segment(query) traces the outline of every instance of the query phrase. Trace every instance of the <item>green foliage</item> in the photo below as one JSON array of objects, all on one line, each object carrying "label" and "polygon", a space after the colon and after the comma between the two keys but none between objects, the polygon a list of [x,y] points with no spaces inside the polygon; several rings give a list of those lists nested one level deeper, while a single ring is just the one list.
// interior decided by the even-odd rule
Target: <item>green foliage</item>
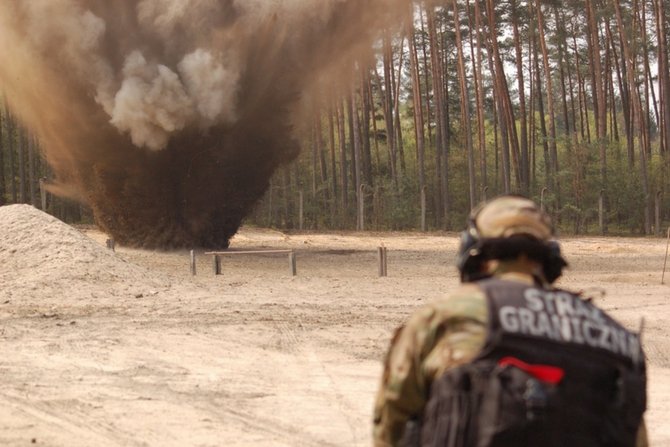
[{"label": "green foliage", "polygon": [[[652,207],[657,191],[661,191],[662,226],[670,217],[670,193],[667,189],[670,166],[660,154],[660,131],[652,107],[644,97],[644,114],[648,121],[651,150],[647,171],[650,197],[645,197],[639,159],[638,133],[634,128],[635,162],[628,161],[625,119],[627,114],[620,90],[626,76],[606,41],[601,37],[602,70],[614,87],[607,91],[607,114],[606,180],[602,178],[594,108],[596,83],[583,2],[543,1],[545,27],[538,31],[535,4],[518,3],[494,2],[497,36],[489,35],[486,6],[481,4],[484,26],[480,31],[473,27],[476,11],[459,2],[460,29],[465,40],[466,97],[472,118],[471,128],[464,128],[460,119],[461,100],[452,5],[435,5],[436,41],[430,38],[426,9],[416,8],[414,37],[418,53],[419,89],[413,89],[407,37],[387,36],[391,66],[385,66],[381,57],[367,65],[359,60],[355,85],[347,87],[340,98],[333,86],[323,86],[323,108],[297,127],[296,136],[304,149],[292,165],[275,173],[266,195],[248,221],[259,225],[293,229],[300,226],[299,195],[302,191],[303,228],[308,229],[356,229],[358,208],[353,166],[352,135],[371,135],[368,141],[361,141],[362,151],[369,146],[369,165],[360,167],[362,173],[369,169],[371,179],[363,173],[365,228],[380,230],[411,230],[421,228],[420,172],[425,178],[428,229],[462,229],[471,208],[466,132],[472,136],[477,203],[485,194],[489,199],[503,192],[502,141],[500,107],[496,109],[501,83],[509,89],[517,131],[520,139],[520,92],[516,77],[516,51],[512,28],[514,22],[520,27],[529,139],[529,183],[527,191],[511,169],[511,192],[524,192],[543,205],[554,217],[563,234],[599,234],[599,201],[604,197],[605,220],[609,234],[644,234],[645,206]],[[611,6],[595,2],[597,19],[602,26],[609,19],[615,44],[623,37],[634,44],[638,61],[640,95],[644,96],[642,45],[646,43],[651,66],[657,66],[655,45],[658,39],[651,27],[647,27],[647,40],[632,24],[634,4],[624,2],[624,23],[638,34],[619,36]],[[546,35],[549,62],[553,72],[558,172],[547,171],[540,121],[543,117],[549,127],[549,110],[543,61],[533,60],[535,49],[540,59],[539,31]],[[8,128],[9,117],[2,111],[4,135],[0,141],[1,171],[6,181],[0,183],[0,198],[10,202],[19,182],[17,149],[20,139],[16,128]],[[418,164],[414,96],[419,95],[425,122],[425,159],[422,167]],[[484,131],[486,143],[485,160],[479,149],[475,73],[482,72]],[[449,146],[446,161],[437,144],[438,98],[443,98],[441,113],[448,115]],[[399,118],[393,109],[392,123],[399,119],[399,129],[386,129],[385,104],[391,91],[391,106],[397,100]],[[497,38],[504,65],[504,74],[494,70],[489,45]],[[353,117],[347,96],[353,92],[360,126],[357,133],[350,128]],[[324,174],[319,154],[315,157],[315,128],[322,128],[320,139],[326,169]],[[448,163],[448,197],[442,197],[443,189],[440,163]],[[395,171],[391,167],[390,141],[402,133],[397,149]],[[483,37],[482,66],[477,70],[476,37]],[[50,176],[45,163],[38,164],[35,175]],[[620,141],[614,141],[611,119],[616,120]],[[657,89],[662,78],[652,71],[654,85]],[[543,99],[545,117],[540,116],[538,99]],[[436,60],[442,62],[441,71],[432,66]],[[434,88],[434,79],[445,94]],[[397,83],[386,93],[387,84]],[[621,47],[617,58],[624,57]],[[394,76],[385,80],[386,72]]]}]

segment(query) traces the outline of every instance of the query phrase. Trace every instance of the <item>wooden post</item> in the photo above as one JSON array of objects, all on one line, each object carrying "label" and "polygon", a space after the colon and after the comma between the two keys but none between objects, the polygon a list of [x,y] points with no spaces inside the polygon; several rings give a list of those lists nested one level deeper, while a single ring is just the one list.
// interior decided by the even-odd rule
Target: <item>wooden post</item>
[{"label": "wooden post", "polygon": [[46,178],[40,178],[39,181],[41,200],[41,210],[46,212],[47,202],[47,192],[45,188]]},{"label": "wooden post", "polygon": [[106,242],[106,247],[111,250],[114,251],[115,251],[115,240],[113,239],[107,239]]},{"label": "wooden post", "polygon": [[214,255],[213,258],[213,269],[214,275],[221,275],[221,263],[219,255]]},{"label": "wooden post", "polygon": [[662,191],[657,191],[655,198],[655,232],[656,236],[661,236],[661,199]]},{"label": "wooden post", "polygon": [[299,230],[303,231],[304,221],[304,196],[303,191],[299,191]]},{"label": "wooden post", "polygon": [[545,195],[548,189],[547,187],[543,187],[541,191],[540,203],[540,207],[542,211],[545,211]]},{"label": "wooden post", "polygon": [[192,276],[196,276],[197,272],[196,267],[196,257],[195,250],[191,250],[190,253],[190,269]]},{"label": "wooden post", "polygon": [[666,269],[668,254],[668,249],[670,245],[670,228],[669,226],[668,230],[666,248],[664,264],[663,269],[661,284],[663,285],[664,283],[664,277]]},{"label": "wooden post", "polygon": [[421,204],[421,231],[425,232],[426,230],[426,187],[424,186],[421,190],[420,198]]},{"label": "wooden post", "polygon": [[388,275],[387,270],[387,249],[383,245],[378,248],[378,271],[379,277],[385,277]]},{"label": "wooden post", "polygon": [[384,274],[383,263],[383,247],[379,246],[381,247],[378,247],[378,276],[383,278]]},{"label": "wooden post", "polygon": [[295,252],[292,251],[288,254],[289,266],[291,276],[297,276],[297,264],[296,259]]}]

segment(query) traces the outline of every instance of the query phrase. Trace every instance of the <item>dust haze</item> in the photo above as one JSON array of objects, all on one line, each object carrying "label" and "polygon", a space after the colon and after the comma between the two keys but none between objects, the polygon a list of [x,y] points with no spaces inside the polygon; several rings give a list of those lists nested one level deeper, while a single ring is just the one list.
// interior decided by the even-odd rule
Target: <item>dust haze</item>
[{"label": "dust haze", "polygon": [[296,157],[300,149],[292,134],[296,116],[300,116],[303,95],[331,79],[344,79],[356,61],[370,56],[374,40],[380,31],[399,24],[411,7],[407,0],[8,0],[0,2],[0,87],[12,111],[38,138],[56,177],[50,191],[89,204],[100,227],[118,241],[128,245],[158,248],[193,247],[225,248],[243,220],[264,193],[275,170]]}]

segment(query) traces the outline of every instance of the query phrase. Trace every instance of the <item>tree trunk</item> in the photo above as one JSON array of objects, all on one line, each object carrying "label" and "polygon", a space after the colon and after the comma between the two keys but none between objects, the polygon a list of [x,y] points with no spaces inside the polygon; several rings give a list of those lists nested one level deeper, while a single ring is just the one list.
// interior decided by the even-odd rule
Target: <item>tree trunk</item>
[{"label": "tree trunk", "polygon": [[606,57],[607,62],[606,69],[606,73],[609,73],[607,80],[609,87],[610,109],[610,127],[613,140],[618,143],[620,140],[618,120],[617,114],[616,99],[614,87],[614,77],[612,60],[617,61],[612,56],[612,52],[610,46],[607,46]]},{"label": "tree trunk", "polygon": [[351,122],[353,149],[353,165],[352,176],[354,181],[355,195],[358,199],[362,182],[362,148],[360,130],[360,125],[358,111],[358,105],[356,99],[356,93],[353,89],[350,95],[349,111],[351,118]]},{"label": "tree trunk", "polygon": [[340,171],[342,198],[342,204],[343,212],[346,216],[346,211],[348,207],[348,195],[349,191],[348,180],[348,173],[345,128],[345,117],[343,101],[341,99],[337,101],[337,124],[340,153]]},{"label": "tree trunk", "polygon": [[627,31],[622,17],[621,7],[619,0],[612,0],[615,11],[616,18],[627,68],[627,76],[633,109],[633,120],[636,124],[639,135],[639,142],[640,170],[644,199],[644,228],[645,234],[651,234],[651,198],[648,174],[647,162],[648,152],[647,148],[648,140],[647,129],[641,103],[639,92],[637,89],[637,79],[635,57],[628,43]]},{"label": "tree trunk", "polygon": [[412,22],[410,19],[408,32],[409,40],[410,64],[410,69],[412,81],[412,93],[414,117],[414,123],[418,170],[419,191],[423,190],[425,183],[425,147],[424,120],[422,102],[421,83],[419,70],[418,51],[417,53],[415,30]]},{"label": "tree trunk", "polygon": [[551,188],[552,171],[549,150],[548,137],[547,132],[543,97],[541,89],[542,82],[541,77],[541,73],[539,65],[539,57],[537,43],[534,42],[533,47],[533,53],[535,77],[535,81],[537,88],[537,100],[541,134],[543,149],[544,170],[545,180],[545,185]]},{"label": "tree trunk", "polygon": [[525,85],[523,67],[523,61],[520,35],[518,25],[518,12],[516,0],[510,2],[512,10],[511,13],[515,51],[515,59],[517,70],[517,76],[519,96],[519,104],[520,126],[521,135],[520,140],[521,162],[520,170],[521,172],[521,191],[525,194],[529,194],[530,179],[528,145],[527,126],[525,89]]},{"label": "tree trunk", "polygon": [[318,154],[319,149],[318,136],[316,130],[316,123],[317,119],[315,115],[317,115],[315,106],[312,111],[313,117],[313,122],[311,128],[311,163],[311,186],[312,200],[316,201],[317,190]]},{"label": "tree trunk", "polygon": [[369,71],[361,68],[361,88],[360,92],[362,109],[362,120],[360,124],[361,132],[360,131],[361,141],[362,181],[369,186],[373,186],[372,167],[371,140],[370,135],[370,124],[372,108],[368,89],[370,81]]},{"label": "tree trunk", "polygon": [[545,74],[546,92],[549,117],[549,152],[551,163],[551,186],[556,196],[556,207],[561,208],[561,201],[560,182],[558,178],[559,169],[557,147],[557,139],[555,121],[555,110],[553,92],[553,85],[551,68],[549,62],[548,49],[546,43],[544,17],[540,0],[535,0],[538,25],[538,32]]},{"label": "tree trunk", "polygon": [[384,91],[382,97],[382,101],[386,128],[387,144],[389,155],[389,164],[391,176],[394,185],[397,191],[398,186],[397,163],[397,151],[396,138],[394,124],[394,92],[395,88],[392,77],[393,70],[393,54],[389,34],[385,34],[383,41],[383,61],[384,83]]},{"label": "tree trunk", "polygon": [[527,45],[528,45],[529,69],[529,84],[530,118],[530,140],[529,144],[530,150],[530,184],[532,189],[535,190],[537,181],[536,172],[536,140],[537,134],[535,100],[534,100],[538,86],[534,74],[533,62],[535,53],[534,48],[536,47],[534,33],[535,26],[532,18],[532,14],[530,14],[528,38]]},{"label": "tree trunk", "polygon": [[[667,192],[666,185],[670,169],[670,65],[668,62],[668,50],[666,24],[665,4],[664,0],[654,0],[654,6],[658,51],[658,76],[660,105],[661,151],[663,160],[663,164],[661,183],[661,192]],[[662,214],[659,218],[662,220]]]},{"label": "tree trunk", "polygon": [[422,61],[424,69],[423,72],[423,80],[425,91],[425,110],[424,114],[425,120],[424,120],[426,129],[428,134],[428,138],[429,146],[433,144],[432,126],[431,125],[433,116],[432,115],[431,98],[428,92],[429,87],[431,83],[429,79],[429,69],[427,45],[425,35],[426,37],[426,32],[424,22],[423,4],[419,2],[419,21],[421,28],[421,40],[422,60],[419,64],[420,67]]},{"label": "tree trunk", "polygon": [[445,122],[444,117],[444,100],[442,66],[440,53],[442,53],[437,34],[436,19],[433,8],[429,6],[427,13],[431,61],[432,82],[432,86],[435,103],[436,129],[436,155],[435,159],[438,176],[438,193],[437,202],[438,204],[436,212],[438,219],[438,226],[443,226],[441,222],[445,216],[447,171],[442,165],[448,165],[448,161],[445,156],[446,152],[444,137]]},{"label": "tree trunk", "polygon": [[[626,136],[628,163],[629,168],[633,169],[635,163],[634,144],[633,115],[633,110],[631,96],[632,92],[630,92],[627,71],[627,66],[624,54],[621,54],[621,60],[617,53],[615,40],[608,21],[606,25],[606,32],[610,42],[610,46],[614,56],[615,65],[617,74],[619,89],[621,93],[622,108],[622,112],[624,119],[624,125]],[[619,35],[619,46],[623,49],[622,35]]]},{"label": "tree trunk", "polygon": [[397,145],[398,154],[400,165],[400,175],[404,177],[406,170],[406,165],[404,151],[403,135],[399,110],[400,104],[400,92],[402,69],[404,61],[404,36],[400,42],[400,49],[397,74],[392,70],[393,81],[392,84],[395,85],[394,106],[394,121],[395,137]]},{"label": "tree trunk", "polygon": [[670,71],[670,65],[668,62],[668,50],[666,24],[665,5],[665,0],[655,0],[655,10],[656,30],[658,46],[658,76],[660,104],[661,141],[666,165],[670,157]]},{"label": "tree trunk", "polygon": [[461,96],[461,131],[465,139],[466,151],[468,159],[469,189],[470,209],[474,208],[477,203],[477,196],[474,164],[474,157],[472,143],[472,132],[470,120],[470,113],[464,55],[460,27],[460,20],[457,0],[452,0],[458,62],[458,71]]},{"label": "tree trunk", "polygon": [[[484,96],[484,80],[482,70],[482,41],[483,23],[481,15],[481,9],[479,5],[479,0],[475,0],[474,7],[475,21],[474,32],[470,32],[470,38],[471,58],[473,66],[473,75],[475,87],[477,110],[478,146],[480,169],[480,184],[481,190],[478,192],[482,193],[488,185],[486,135]],[[474,33],[476,37],[476,41],[474,45],[472,39]],[[469,0],[467,3],[468,12],[470,10]],[[472,24],[470,20],[470,28],[473,29]]]},{"label": "tree trunk", "polygon": [[[658,107],[655,91],[649,55],[650,51],[648,42],[647,27],[646,2],[643,0],[639,21],[641,25],[642,47],[642,55],[644,64],[645,76],[644,74],[645,84],[645,92],[647,111],[647,117],[651,117],[650,107],[653,107],[655,120],[660,131],[661,123]],[[647,119],[648,128],[647,130],[648,134],[651,134],[651,119]],[[652,149],[650,145],[648,149]]]},{"label": "tree trunk", "polygon": [[504,117],[500,110],[501,105],[499,89],[499,84],[495,81],[496,77],[496,69],[494,64],[492,46],[489,38],[486,39],[488,57],[487,57],[490,74],[494,81],[492,84],[493,96],[493,105],[492,109],[494,130],[494,144],[496,181],[500,186],[498,190],[502,189],[505,194],[509,194],[511,190],[510,158],[509,145],[507,137],[506,126],[503,122]]},{"label": "tree trunk", "polygon": [[[563,117],[563,127],[564,135],[567,136],[570,134],[570,124],[567,101],[568,97],[566,85],[565,72],[566,71],[565,67],[566,63],[565,58],[565,48],[566,40],[565,36],[566,32],[564,25],[564,17],[559,14],[559,10],[555,5],[553,8],[554,18],[556,25],[556,42],[558,54],[558,59],[557,61],[560,85],[561,93],[561,105]],[[568,143],[567,150],[572,149]],[[568,153],[568,157],[570,157],[570,153]]]},{"label": "tree trunk", "polygon": [[585,0],[587,17],[589,53],[592,63],[590,64],[593,78],[593,95],[595,104],[594,111],[594,117],[596,124],[596,132],[599,150],[600,164],[600,188],[605,190],[607,185],[606,128],[607,119],[606,108],[606,94],[603,81],[603,76],[601,58],[601,49],[598,29],[597,14],[593,7],[593,0]]},{"label": "tree trunk", "polygon": [[581,66],[581,60],[577,43],[576,34],[573,32],[573,52],[575,56],[575,60],[577,80],[577,93],[578,101],[580,134],[582,142],[588,141],[587,138],[587,129],[588,119],[585,115],[585,110],[587,106],[584,100],[585,99],[584,90],[584,82],[582,77],[580,68]]},{"label": "tree trunk", "polygon": [[[519,144],[514,113],[502,59],[499,49],[497,37],[496,14],[493,0],[487,0],[487,12],[489,24],[488,36],[492,51],[495,70],[492,70],[494,80],[497,86],[497,93],[496,97],[500,103],[499,107],[501,127],[504,126],[503,134],[506,135],[509,152],[511,156],[511,164],[517,185],[521,184],[520,173],[520,165]],[[503,147],[506,145],[503,140]]]},{"label": "tree trunk", "polygon": [[332,99],[327,110],[328,116],[328,130],[330,154],[331,170],[331,208],[334,218],[335,211],[337,207],[335,206],[338,196],[337,168],[336,157],[335,127],[334,111]]},{"label": "tree trunk", "polygon": [[[381,161],[378,138],[378,131],[376,115],[377,111],[376,108],[376,104],[373,93],[373,87],[372,70],[371,68],[366,77],[366,88],[367,100],[370,110],[370,115],[369,120],[372,127],[372,131],[368,137],[371,142],[371,144],[374,148],[375,156],[376,166],[380,167],[382,162]],[[372,158],[370,158],[371,162],[370,171],[370,185],[374,185],[375,181],[372,170]]]},{"label": "tree trunk", "polygon": [[[449,182],[451,178],[449,174],[449,159],[451,148],[452,135],[451,132],[451,120],[450,93],[449,86],[450,76],[449,51],[443,51],[441,62],[441,72],[443,76],[442,86],[444,100],[443,105],[444,126],[443,130],[444,142],[444,162],[442,167],[444,180],[444,209],[445,229],[450,229],[450,191]],[[443,29],[441,34],[443,39],[447,32]]]},{"label": "tree trunk", "polygon": [[360,131],[358,115],[358,108],[356,104],[356,93],[354,88],[352,88],[347,96],[347,116],[349,132],[349,157],[351,161],[350,166],[350,177],[355,198],[358,196],[358,188],[360,185],[360,158],[357,157],[356,152],[358,149],[360,157],[360,146],[357,148],[360,143]]},{"label": "tree trunk", "polygon": [[[576,104],[574,92],[574,80],[572,68],[571,59],[569,53],[569,47],[566,41],[566,63],[567,69],[568,87],[570,99],[570,104],[571,120],[572,126],[571,128],[573,143],[576,147],[578,143],[577,123],[577,119]],[[573,40],[575,35],[575,29],[573,24],[572,30]]]}]

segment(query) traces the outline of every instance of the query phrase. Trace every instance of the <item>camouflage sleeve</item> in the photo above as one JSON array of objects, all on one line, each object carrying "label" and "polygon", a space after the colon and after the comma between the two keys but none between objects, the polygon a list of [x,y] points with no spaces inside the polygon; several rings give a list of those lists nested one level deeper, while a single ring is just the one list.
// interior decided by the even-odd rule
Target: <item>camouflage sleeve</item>
[{"label": "camouflage sleeve", "polygon": [[447,369],[471,360],[482,347],[485,336],[486,307],[484,295],[479,288],[473,285],[465,285],[447,298],[436,302],[417,311],[409,320],[406,325],[398,330],[392,341],[385,362],[381,385],[376,398],[374,414],[374,446],[397,446],[409,420],[420,415],[425,404],[432,379]]}]

